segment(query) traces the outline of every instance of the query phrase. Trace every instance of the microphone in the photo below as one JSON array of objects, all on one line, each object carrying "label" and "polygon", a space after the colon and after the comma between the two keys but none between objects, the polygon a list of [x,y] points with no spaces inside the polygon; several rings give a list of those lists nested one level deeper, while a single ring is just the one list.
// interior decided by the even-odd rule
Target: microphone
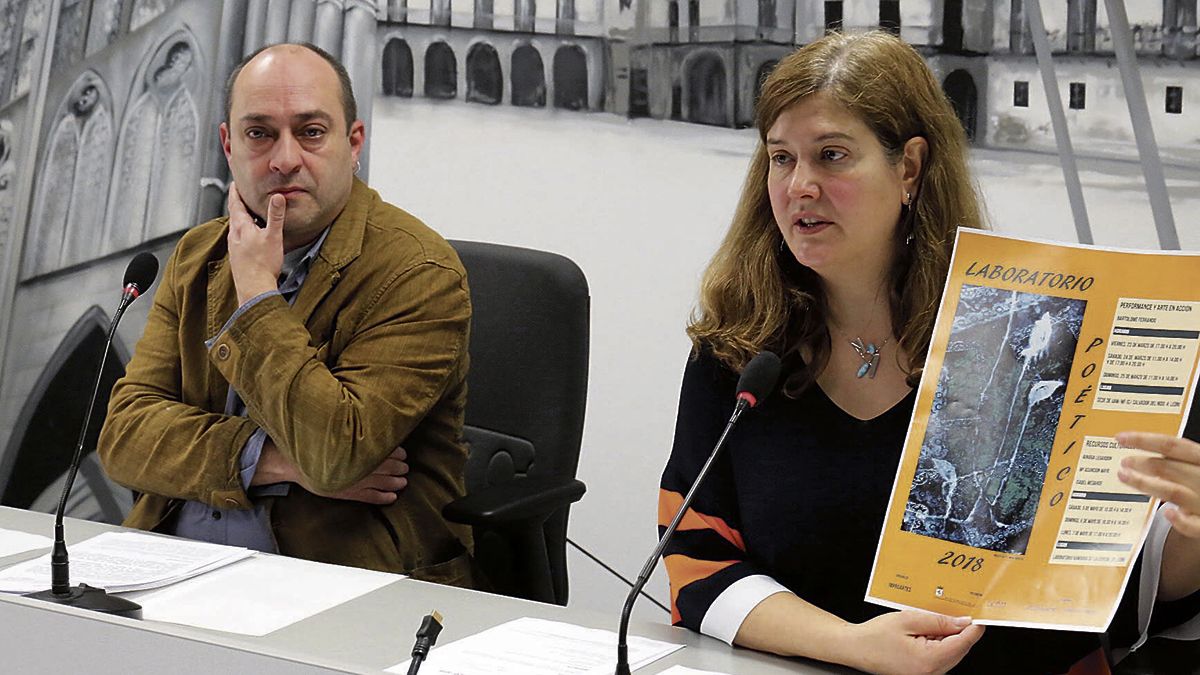
[{"label": "microphone", "polygon": [[660,556],[672,537],[720,452],[728,435],[745,410],[755,407],[768,396],[777,382],[781,371],[780,357],[769,351],[763,351],[754,357],[742,372],[737,385],[735,408],[723,431],[672,520],[644,565],[633,588],[627,596],[622,612],[618,634],[616,675],[630,675],[627,639],[630,616],[637,597],[648,580]]},{"label": "microphone", "polygon": [[83,448],[100,388],[102,376],[116,328],[127,307],[153,284],[160,264],[152,253],[141,252],[129,263],[124,276],[121,301],[110,324],[91,398],[56,512],[55,535],[51,557],[52,584],[50,590],[27,594],[24,596],[59,604],[137,619],[142,619],[142,607],[126,599],[108,595],[105,590],[84,585],[70,586],[68,557],[65,542],[63,521],[66,504],[83,455]]},{"label": "microphone", "polygon": [[126,306],[143,293],[152,285],[157,275],[159,263],[156,257],[148,252],[141,252],[134,257],[128,265],[124,275],[122,284],[123,290],[123,300],[126,295],[131,296]]}]

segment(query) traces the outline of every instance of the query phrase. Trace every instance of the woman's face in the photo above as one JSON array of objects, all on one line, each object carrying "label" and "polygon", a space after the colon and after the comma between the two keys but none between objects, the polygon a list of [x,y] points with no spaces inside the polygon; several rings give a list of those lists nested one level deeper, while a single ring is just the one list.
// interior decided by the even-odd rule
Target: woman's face
[{"label": "woman's face", "polygon": [[851,275],[873,281],[883,276],[890,266],[898,220],[906,191],[912,190],[921,165],[918,157],[915,169],[907,157],[893,163],[867,124],[822,92],[809,96],[782,113],[767,132],[766,145],[770,164],[766,183],[773,213],[787,246],[798,261],[828,280]]}]

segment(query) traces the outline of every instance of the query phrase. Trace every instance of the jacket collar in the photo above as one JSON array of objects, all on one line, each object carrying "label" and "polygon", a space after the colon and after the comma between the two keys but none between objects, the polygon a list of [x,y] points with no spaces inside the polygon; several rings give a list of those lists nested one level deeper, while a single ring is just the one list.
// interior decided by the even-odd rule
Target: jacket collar
[{"label": "jacket collar", "polygon": [[317,256],[313,261],[307,277],[296,298],[293,308],[300,320],[307,324],[308,319],[317,306],[339,281],[342,270],[355,260],[361,253],[368,216],[378,197],[374,191],[355,176],[347,204],[331,226]]},{"label": "jacket collar", "polygon": [[353,180],[351,193],[345,207],[330,227],[328,235],[320,250],[318,257],[324,260],[333,270],[341,270],[360,255],[369,213],[377,197],[377,193],[356,177]]}]

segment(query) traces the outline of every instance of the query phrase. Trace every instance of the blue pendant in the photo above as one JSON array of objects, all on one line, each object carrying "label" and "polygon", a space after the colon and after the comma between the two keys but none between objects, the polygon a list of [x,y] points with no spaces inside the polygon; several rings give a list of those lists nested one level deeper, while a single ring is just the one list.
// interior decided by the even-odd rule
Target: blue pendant
[{"label": "blue pendant", "polygon": [[850,343],[863,362],[856,372],[856,377],[860,379],[864,377],[869,377],[874,380],[881,350],[881,349],[873,343],[868,343],[864,344],[861,338],[854,338]]}]

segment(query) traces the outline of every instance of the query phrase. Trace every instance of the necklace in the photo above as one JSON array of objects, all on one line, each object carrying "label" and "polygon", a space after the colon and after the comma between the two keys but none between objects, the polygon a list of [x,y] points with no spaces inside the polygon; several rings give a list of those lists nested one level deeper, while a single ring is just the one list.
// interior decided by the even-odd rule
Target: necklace
[{"label": "necklace", "polygon": [[856,377],[860,379],[866,377],[875,379],[882,348],[890,341],[890,336],[877,346],[872,342],[864,342],[860,336],[848,341],[858,355],[862,362],[856,372]]}]

